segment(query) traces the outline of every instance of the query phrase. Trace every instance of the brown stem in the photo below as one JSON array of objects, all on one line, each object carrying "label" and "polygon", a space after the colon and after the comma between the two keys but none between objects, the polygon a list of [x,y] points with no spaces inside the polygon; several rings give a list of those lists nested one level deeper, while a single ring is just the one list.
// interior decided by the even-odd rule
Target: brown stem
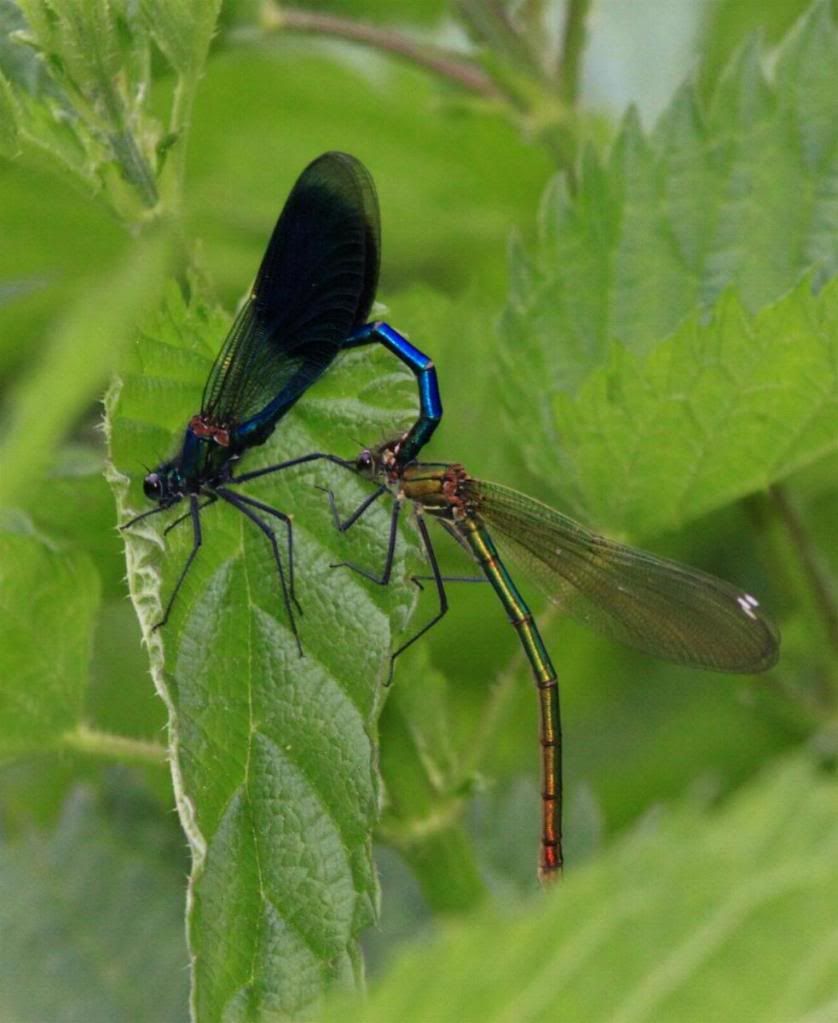
[{"label": "brown stem", "polygon": [[421,43],[397,31],[382,28],[368,23],[345,17],[281,6],[269,0],[262,9],[261,25],[267,31],[288,30],[330,36],[358,43],[393,54],[436,73],[483,97],[497,99],[500,93],[488,75],[468,60],[449,50],[430,44]]},{"label": "brown stem", "polygon": [[542,70],[536,54],[531,46],[531,42],[519,29],[511,17],[507,6],[498,0],[479,0],[474,4],[461,4],[461,11],[468,16],[473,26],[478,32],[483,31],[485,41],[498,52],[506,55],[510,62],[524,72],[542,78]]},{"label": "brown stem", "polygon": [[816,549],[796,509],[781,484],[771,487],[769,493],[787,533],[793,544],[812,594],[814,604],[822,619],[831,646],[838,652],[838,610],[826,575],[819,561]]}]

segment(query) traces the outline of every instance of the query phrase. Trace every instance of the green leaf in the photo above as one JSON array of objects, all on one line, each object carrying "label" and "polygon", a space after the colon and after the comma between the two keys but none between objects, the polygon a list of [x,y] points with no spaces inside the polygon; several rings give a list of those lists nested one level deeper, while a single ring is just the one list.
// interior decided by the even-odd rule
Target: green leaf
[{"label": "green leaf", "polygon": [[[193,997],[197,1021],[239,1020],[274,1011],[294,1018],[311,1011],[327,983],[358,984],[362,973],[356,936],[376,918],[377,890],[369,843],[378,808],[375,727],[391,641],[391,615],[402,628],[416,588],[407,585],[404,553],[397,560],[393,586],[381,590],[330,564],[348,559],[377,569],[383,560],[389,509],[377,508],[344,538],[334,528],[325,497],[314,484],[335,487],[341,508],[351,510],[370,489],[337,468],[312,466],[254,481],[248,492],[293,516],[296,587],[303,614],[297,618],[305,656],[299,657],[266,538],[231,506],[213,506],[202,515],[204,543],[164,630],[152,632],[193,541],[186,522],[163,539],[163,529],[178,515],[178,508],[125,533],[130,584],[149,650],[155,684],[167,705],[176,800],[193,855],[188,928],[194,966]],[[170,453],[197,407],[213,356],[229,320],[196,299],[188,309],[172,294],[165,312],[145,334],[107,402],[114,485],[122,521],[148,507],[141,495],[141,465]],[[246,455],[248,469],[314,450],[331,450],[346,456],[413,419],[413,381],[386,353],[361,348],[343,358],[282,423],[268,443]]]},{"label": "green leaf", "polygon": [[156,147],[162,133],[158,123],[146,110],[152,81],[148,34],[133,5],[115,0],[20,0],[28,27],[16,33],[16,40],[26,42],[35,53],[34,67],[24,79],[16,76],[21,106],[20,135],[32,149],[47,153],[90,185],[103,187],[111,208],[135,228],[148,222],[158,210]]},{"label": "green leaf", "polygon": [[574,494],[585,518],[637,535],[670,529],[745,495],[764,489],[798,469],[838,449],[835,424],[838,413],[838,282],[836,278],[814,297],[808,279],[778,303],[751,317],[732,293],[722,299],[706,324],[690,318],[674,335],[643,359],[615,343],[608,364],[592,373],[575,396],[558,393],[554,400],[555,424],[562,441],[561,487]]},{"label": "green leaf", "polygon": [[[96,94],[105,105],[114,102],[114,80],[120,71],[119,51],[111,6],[107,0],[49,0],[48,4],[40,0],[24,0],[23,8],[29,21],[40,26],[41,32],[48,25],[50,39],[55,52],[61,56],[63,71],[81,92],[92,96]],[[36,6],[43,8],[39,15],[35,16]]]},{"label": "green leaf", "polygon": [[703,82],[710,84],[714,82],[733,51],[749,34],[759,31],[772,41],[783,35],[797,18],[811,6],[811,0],[783,0],[777,3],[766,3],[762,0],[720,0],[700,12],[704,24],[701,31],[702,39],[699,47],[702,63],[700,74]]},{"label": "green leaf", "polygon": [[[530,255],[512,251],[512,287],[503,321],[502,387],[517,441],[523,440],[529,468],[552,489],[554,498],[615,529],[647,532],[670,526],[771,482],[829,449],[821,414],[828,410],[835,342],[821,332],[831,317],[831,297],[809,304],[801,293],[768,310],[808,272],[817,288],[838,272],[838,97],[831,71],[838,59],[838,31],[826,4],[819,4],[783,44],[772,82],[766,79],[756,45],[741,50],[704,108],[690,86],[681,89],[653,131],[646,134],[631,111],[606,163],[587,152],[581,167],[577,194],[571,196],[559,181],[547,189],[541,209],[539,243]],[[792,417],[785,436],[757,382],[769,382],[761,358],[779,374],[790,400],[778,399]],[[801,354],[780,334],[770,344],[772,328],[803,339]],[[807,392],[815,395],[815,429],[808,430]],[[611,499],[602,494],[603,478],[610,474]],[[556,472],[556,451],[564,471]]]},{"label": "green leaf", "polygon": [[221,0],[142,0],[142,12],[146,25],[171,66],[181,75],[193,77],[199,73],[205,61],[214,30]]},{"label": "green leaf", "polygon": [[407,952],[362,1007],[341,1001],[327,1018],[344,1023],[480,1020],[486,1022],[546,1023],[558,1019],[636,1023],[666,1019],[687,1023],[711,1020],[779,1021],[832,1018],[838,998],[834,953],[837,936],[833,898],[838,878],[838,789],[833,778],[799,757],[787,761],[741,792],[722,812],[712,815],[688,807],[637,830],[589,867],[568,874],[556,890],[518,910],[489,910],[445,931],[433,945]]},{"label": "green leaf", "polygon": [[99,604],[99,577],[88,555],[72,550],[55,550],[30,529],[26,520],[18,520],[17,530],[7,515],[0,537],[0,680],[0,757],[53,748],[60,744],[62,736],[79,725],[88,680],[94,627]]},{"label": "green leaf", "polygon": [[146,239],[104,280],[81,297],[68,312],[39,363],[17,387],[9,403],[9,416],[0,445],[0,461],[4,466],[0,486],[0,506],[23,502],[32,484],[55,457],[56,450],[63,436],[101,391],[123,345],[127,343],[141,310],[156,302],[166,272],[167,254],[165,239],[159,237]]},{"label": "green leaf", "polygon": [[0,958],[0,995],[4,1018],[19,1023],[83,1020],[87,1023],[113,1023],[119,1019],[136,1023],[181,1023],[187,1019],[187,961],[182,922],[182,863],[156,808],[126,805],[126,778],[122,775],[118,807],[93,797],[88,789],[77,788],[64,805],[61,820],[53,834],[33,832],[17,841],[0,844],[0,931],[3,935],[3,954]]}]

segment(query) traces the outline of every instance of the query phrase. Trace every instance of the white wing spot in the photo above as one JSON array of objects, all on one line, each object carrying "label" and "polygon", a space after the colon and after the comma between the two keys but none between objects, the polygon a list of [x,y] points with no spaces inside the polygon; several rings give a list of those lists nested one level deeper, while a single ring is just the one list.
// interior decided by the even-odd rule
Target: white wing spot
[{"label": "white wing spot", "polygon": [[737,598],[737,602],[746,615],[753,620],[757,620],[757,617],[754,613],[754,608],[759,606],[755,598],[754,598],[748,594],[745,594]]}]

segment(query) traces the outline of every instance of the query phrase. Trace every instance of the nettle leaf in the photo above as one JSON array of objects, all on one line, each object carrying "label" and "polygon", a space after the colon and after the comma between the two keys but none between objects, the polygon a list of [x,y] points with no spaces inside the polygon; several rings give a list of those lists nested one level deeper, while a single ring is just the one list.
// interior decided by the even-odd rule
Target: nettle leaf
[{"label": "nettle leaf", "polygon": [[171,66],[180,74],[193,75],[199,72],[204,62],[214,30],[221,0],[142,0],[142,13],[150,32]]},{"label": "nettle leaf", "polygon": [[[19,146],[44,151],[90,184],[100,186],[114,211],[135,227],[149,221],[149,210],[159,213],[158,204],[172,201],[165,188],[158,188],[164,153],[183,135],[213,31],[219,3],[176,0],[166,5],[147,0],[140,3],[123,0],[19,0],[26,24],[14,33],[16,42],[25,42],[33,52],[28,64],[15,58],[8,48],[0,46],[0,66],[17,89]],[[152,86],[151,35],[168,63],[178,74],[167,132],[149,109]],[[172,181],[179,178],[180,161],[178,167]]]},{"label": "nettle leaf", "polygon": [[35,831],[0,845],[0,930],[3,936],[3,954],[0,958],[0,994],[5,1018],[20,1023],[41,1023],[45,1020],[84,1020],[89,1023],[130,1020],[134,1023],[180,1023],[187,1019],[187,961],[179,897],[182,867],[179,856],[171,854],[168,823],[150,815],[156,808],[126,806],[127,777],[120,777],[120,814],[107,799],[78,787],[64,804],[60,821],[52,834]]},{"label": "nettle leaf", "polygon": [[838,788],[833,777],[794,757],[749,785],[721,812],[711,815],[689,806],[637,830],[589,866],[568,875],[550,897],[531,901],[520,913],[491,909],[446,930],[433,945],[407,951],[362,1007],[343,1001],[325,1018],[343,1023],[374,1023],[479,1020],[490,1023],[512,1020],[539,1023],[558,1019],[636,1023],[665,1019],[688,1023],[717,1019],[780,1020],[832,1018],[838,998],[838,975],[833,967],[836,929],[833,907],[838,874]]},{"label": "nettle leaf", "polygon": [[5,757],[56,748],[66,732],[75,730],[81,719],[84,695],[88,682],[94,630],[100,597],[99,577],[90,556],[80,551],[56,549],[37,533],[26,518],[6,516],[0,529],[0,756]]},{"label": "nettle leaf", "polygon": [[[369,838],[378,813],[375,728],[391,645],[391,620],[401,630],[414,597],[402,543],[392,586],[379,589],[333,563],[348,560],[378,569],[383,561],[389,512],[383,502],[344,537],[335,530],[321,486],[334,487],[341,510],[351,511],[371,488],[336,466],[313,466],[253,481],[248,492],[293,516],[296,589],[303,613],[298,619],[305,656],[298,655],[266,537],[233,508],[214,506],[202,514],[204,544],[164,630],[152,632],[193,541],[188,521],[162,536],[180,509],[153,518],[125,534],[130,587],[148,645],[155,684],[169,709],[171,754],[178,809],[192,849],[188,929],[194,970],[193,1001],[197,1021],[235,1021],[271,1011],[295,1018],[311,1010],[328,983],[358,984],[362,973],[356,936],[376,918],[377,890]],[[122,521],[148,507],[141,494],[142,466],[172,453],[190,416],[197,411],[204,382],[230,320],[196,301],[187,309],[174,293],[163,316],[138,342],[133,360],[107,401],[114,485]],[[387,353],[360,349],[343,357],[280,425],[269,442],[245,455],[248,469],[314,450],[331,451],[347,457],[412,421],[412,379]]]},{"label": "nettle leaf", "polygon": [[[812,337],[830,317],[830,297],[808,304],[800,294],[768,311],[808,273],[816,290],[838,272],[838,95],[831,72],[838,60],[838,31],[827,4],[819,4],[787,39],[768,81],[756,45],[745,48],[728,68],[706,108],[700,104],[692,87],[683,87],[652,132],[644,133],[635,114],[629,113],[607,162],[590,152],[583,158],[577,194],[569,196],[560,181],[548,187],[541,209],[539,242],[531,254],[513,246],[510,296],[503,322],[503,389],[518,442],[523,441],[530,470],[555,487],[557,498],[617,529],[647,531],[671,525],[778,479],[781,474],[824,453],[822,431],[808,429],[805,395],[820,367],[832,365],[836,342]],[[754,379],[766,358],[793,396],[788,439],[795,438],[794,458],[782,458],[769,445],[776,432],[732,431],[754,411]],[[663,489],[710,485],[702,498],[660,500],[661,472],[631,481],[629,493],[612,484],[612,502],[580,481],[660,458],[678,468]],[[703,464],[708,453],[723,447],[728,473],[715,481]],[[592,393],[602,395],[614,422],[601,424],[586,404]],[[776,336],[776,352],[766,336],[771,329],[809,338],[800,357],[786,337]],[[664,412],[664,419],[644,436],[643,426]],[[833,376],[815,379],[818,397]],[[588,421],[585,429],[573,427],[577,414]],[[566,471],[556,473],[557,451]]]},{"label": "nettle leaf", "polygon": [[838,278],[814,297],[808,278],[786,297],[754,316],[749,315],[732,293],[719,300],[708,323],[692,318],[644,359],[615,344],[607,365],[593,372],[574,396],[558,393],[553,400],[555,424],[561,438],[562,487],[572,490],[587,519],[637,534],[673,528],[719,506],[765,488],[812,461],[838,449]]},{"label": "nettle leaf", "polygon": [[[112,102],[113,81],[121,70],[113,13],[107,0],[50,0],[49,5],[42,5],[43,13],[36,23],[50,23],[50,37],[56,53],[62,58],[64,72],[83,93],[90,95],[98,93],[104,103]],[[26,0],[25,9],[28,19],[32,19],[36,9],[34,0]]]}]

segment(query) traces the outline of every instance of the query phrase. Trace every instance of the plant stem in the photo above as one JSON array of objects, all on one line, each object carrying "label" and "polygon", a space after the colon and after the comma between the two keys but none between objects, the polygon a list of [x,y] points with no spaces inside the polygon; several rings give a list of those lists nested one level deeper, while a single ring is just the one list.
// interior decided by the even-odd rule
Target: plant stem
[{"label": "plant stem", "polygon": [[400,32],[345,17],[281,6],[269,1],[262,9],[262,26],[267,31],[288,30],[330,36],[358,43],[393,54],[434,72],[483,97],[497,99],[501,94],[487,74],[470,61],[451,51],[431,44],[420,43]]},{"label": "plant stem", "polygon": [[557,72],[558,88],[559,96],[568,107],[573,107],[578,97],[581,62],[585,46],[587,34],[586,22],[591,0],[568,0]]},{"label": "plant stem", "polygon": [[814,605],[822,620],[830,644],[838,653],[838,608],[827,576],[820,563],[817,550],[788,494],[782,485],[776,485],[770,488],[769,494],[796,552],[806,580],[812,595]]},{"label": "plant stem", "polygon": [[512,67],[517,68],[519,72],[539,80],[543,79],[543,72],[536,53],[531,45],[531,40],[525,36],[513,20],[507,7],[498,0],[459,0],[457,7],[462,18],[467,21],[473,33],[480,38],[490,51],[501,57]]},{"label": "plant stem", "polygon": [[186,142],[196,86],[196,82],[192,76],[179,75],[174,91],[169,121],[169,131],[175,139],[169,158],[174,165],[172,176],[174,195],[169,197],[169,201],[178,210],[182,201],[186,159]]},{"label": "plant stem", "polygon": [[161,744],[134,739],[90,728],[81,723],[74,729],[64,733],[60,740],[62,748],[75,752],[98,757],[132,763],[159,766],[165,766],[168,762],[168,750]]},{"label": "plant stem", "polygon": [[474,856],[473,844],[459,824],[453,823],[447,827],[426,836],[419,842],[398,842],[384,836],[386,841],[398,850],[415,874],[429,907],[436,913],[461,914],[474,909],[487,898],[487,891]]}]

